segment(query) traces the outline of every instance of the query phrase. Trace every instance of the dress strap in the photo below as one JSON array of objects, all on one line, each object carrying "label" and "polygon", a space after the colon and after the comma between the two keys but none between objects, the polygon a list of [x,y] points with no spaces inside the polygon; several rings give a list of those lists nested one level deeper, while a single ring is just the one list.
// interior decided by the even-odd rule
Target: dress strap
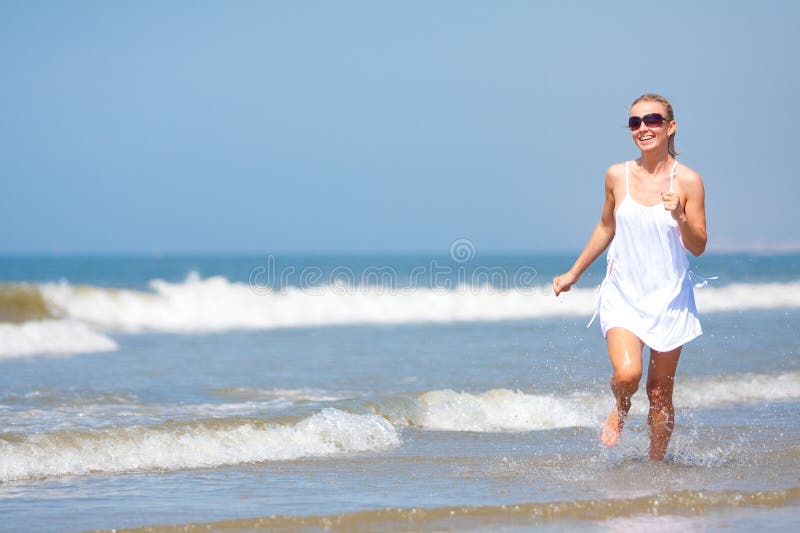
[{"label": "dress strap", "polygon": [[629,195],[629,161],[625,161],[625,177],[626,189],[625,193]]},{"label": "dress strap", "polygon": [[676,160],[672,168],[670,176],[670,188],[669,190],[672,194],[674,191],[674,176],[678,163]]}]

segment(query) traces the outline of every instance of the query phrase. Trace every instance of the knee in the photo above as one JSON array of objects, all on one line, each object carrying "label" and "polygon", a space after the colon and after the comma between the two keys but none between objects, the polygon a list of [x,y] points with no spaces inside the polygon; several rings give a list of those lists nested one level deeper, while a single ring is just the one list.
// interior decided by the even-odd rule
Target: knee
[{"label": "knee", "polygon": [[616,383],[627,390],[634,391],[638,389],[639,384],[641,377],[641,372],[631,369],[619,369],[614,372],[613,378]]},{"label": "knee", "polygon": [[658,383],[648,382],[647,387],[647,394],[651,405],[662,407],[666,407],[672,404],[672,398],[673,388],[671,383]]}]

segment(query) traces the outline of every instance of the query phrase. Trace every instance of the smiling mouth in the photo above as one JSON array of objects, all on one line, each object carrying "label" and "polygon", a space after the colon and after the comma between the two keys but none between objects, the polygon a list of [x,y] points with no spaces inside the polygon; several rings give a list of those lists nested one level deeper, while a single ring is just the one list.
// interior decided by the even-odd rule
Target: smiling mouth
[{"label": "smiling mouth", "polygon": [[647,135],[639,137],[640,142],[648,142],[654,140],[655,137],[652,135]]}]

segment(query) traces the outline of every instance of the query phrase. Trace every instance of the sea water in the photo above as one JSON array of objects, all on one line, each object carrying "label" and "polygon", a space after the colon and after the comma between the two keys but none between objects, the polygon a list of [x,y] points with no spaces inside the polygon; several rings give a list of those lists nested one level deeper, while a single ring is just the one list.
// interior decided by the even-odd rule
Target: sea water
[{"label": "sea water", "polygon": [[675,391],[676,427],[665,463],[647,461],[646,395],[640,387],[619,447],[599,447],[599,427],[614,402],[608,387],[610,366],[598,324],[587,330],[604,265],[599,260],[573,290],[555,299],[548,281],[571,265],[572,256],[499,255],[475,257],[468,246],[464,255],[335,256],[2,257],[0,267],[0,529],[10,531],[70,531],[146,527],[150,530],[244,529],[382,531],[413,530],[525,530],[535,525],[544,529],[751,530],[755,527],[790,529],[800,526],[800,255],[710,255],[691,260],[695,273],[719,278],[695,292],[705,334],[685,347],[678,369]]}]

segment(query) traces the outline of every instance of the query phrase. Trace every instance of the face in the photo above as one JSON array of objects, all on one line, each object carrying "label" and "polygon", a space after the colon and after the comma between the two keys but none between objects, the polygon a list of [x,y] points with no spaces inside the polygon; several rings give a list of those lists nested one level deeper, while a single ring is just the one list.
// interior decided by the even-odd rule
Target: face
[{"label": "face", "polygon": [[[660,127],[656,126],[647,126],[643,121],[638,129],[631,132],[634,141],[642,152],[647,152],[667,149],[669,141],[669,136],[675,131],[676,125],[675,121],[665,122]],[[635,104],[630,111],[630,116],[643,117],[654,112],[666,117],[667,113],[666,107],[659,102],[645,101]]]}]

